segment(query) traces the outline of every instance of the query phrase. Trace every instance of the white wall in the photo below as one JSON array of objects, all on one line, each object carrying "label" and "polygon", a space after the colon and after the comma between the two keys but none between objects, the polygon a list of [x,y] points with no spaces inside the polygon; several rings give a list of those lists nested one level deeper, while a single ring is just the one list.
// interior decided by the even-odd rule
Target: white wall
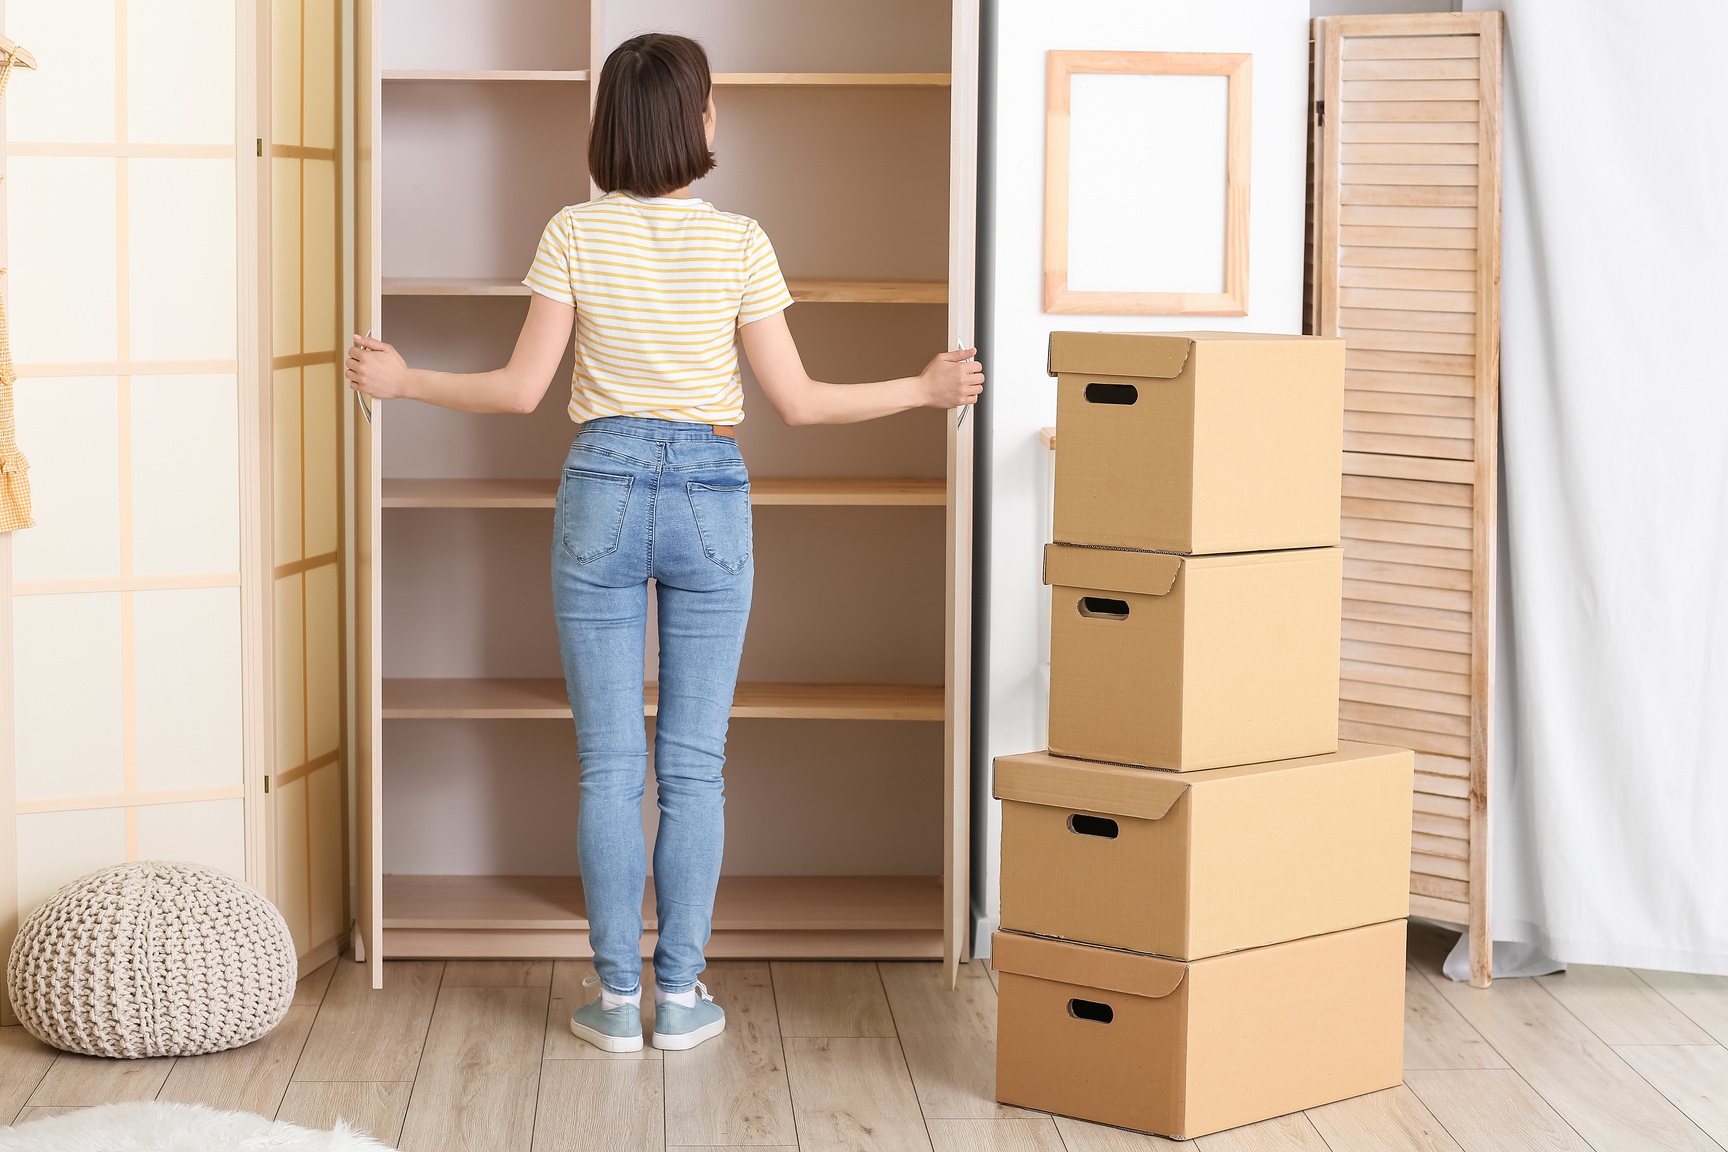
[{"label": "white wall", "polygon": [[[1043,0],[999,0],[991,14],[985,42],[984,144],[981,166],[979,325],[981,354],[990,377],[987,406],[982,412],[979,565],[982,575],[979,712],[974,783],[974,910],[979,922],[978,950],[986,953],[999,906],[999,804],[990,798],[990,762],[995,756],[1043,748],[1046,742],[1048,597],[1040,582],[1041,548],[1048,538],[1050,463],[1038,431],[1055,423],[1055,384],[1044,372],[1047,337],[1051,330],[1237,330],[1297,333],[1301,328],[1309,4],[1304,0],[1086,0],[1056,5]],[[1249,313],[1242,318],[1054,316],[1041,311],[1046,52],[1053,49],[1253,53]],[[1136,125],[1121,124],[1124,141],[1133,141]],[[1135,211],[1131,194],[1120,205],[1124,214]]]}]

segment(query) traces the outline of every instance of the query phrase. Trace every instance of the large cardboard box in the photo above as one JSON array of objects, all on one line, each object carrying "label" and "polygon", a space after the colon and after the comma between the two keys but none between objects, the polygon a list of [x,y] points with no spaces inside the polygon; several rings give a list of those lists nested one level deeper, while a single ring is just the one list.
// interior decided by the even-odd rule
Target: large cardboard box
[{"label": "large cardboard box", "polygon": [[1337,748],[1342,549],[1331,548],[1196,557],[1051,544],[1046,549],[1044,581],[1052,586],[1049,751],[1062,756],[1185,771],[1329,753]]},{"label": "large cardboard box", "polygon": [[1056,484],[1053,538],[1065,543],[1201,554],[1339,544],[1344,362],[1343,339],[1237,333],[1137,333],[1053,332],[1050,337],[1048,371],[1058,379]]},{"label": "large cardboard box", "polygon": [[993,965],[999,973],[996,1092],[1002,1103],[1178,1138],[1191,1138],[1397,1085],[1401,1082],[1405,923],[1400,920],[1189,962],[1003,932],[993,935]]},{"label": "large cardboard box", "polygon": [[995,759],[994,795],[1002,801],[1001,928],[1188,960],[1387,921],[1408,915],[1413,752],[1401,749],[1343,741],[1333,754],[1177,775],[1031,753]]}]

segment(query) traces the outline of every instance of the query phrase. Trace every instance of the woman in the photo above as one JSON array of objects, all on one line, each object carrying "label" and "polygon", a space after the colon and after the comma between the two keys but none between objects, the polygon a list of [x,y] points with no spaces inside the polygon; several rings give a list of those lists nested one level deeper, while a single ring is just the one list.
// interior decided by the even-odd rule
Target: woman
[{"label": "woman", "polygon": [[744,417],[736,344],[740,339],[763,391],[786,424],[852,423],[921,407],[950,408],[976,402],[984,377],[971,348],[938,354],[917,377],[854,385],[815,382],[806,373],[783,314],[792,301],[767,238],[755,222],[690,197],[690,183],[712,170],[715,118],[706,53],[693,40],[651,33],[624,42],[609,56],[599,79],[587,162],[603,198],[563,209],[548,224],[525,282],[532,292],[528,316],[507,367],[484,373],[456,374],[410,368],[388,344],[356,336],[345,370],[351,387],[378,398],[407,398],[472,412],[532,412],[543,397],[574,328],[577,346],[568,413],[579,425],[556,500],[552,569],[554,602],[581,769],[578,848],[600,997],[573,1014],[571,1031],[608,1052],[641,1049],[639,951],[646,864],[640,817],[647,758],[642,689],[648,581],[656,581],[660,650],[656,767],[660,820],[654,862],[659,937],[654,955],[657,1049],[689,1049],[724,1030],[724,1014],[699,981],[722,857],[724,747],[753,583],[749,482],[732,430]]}]

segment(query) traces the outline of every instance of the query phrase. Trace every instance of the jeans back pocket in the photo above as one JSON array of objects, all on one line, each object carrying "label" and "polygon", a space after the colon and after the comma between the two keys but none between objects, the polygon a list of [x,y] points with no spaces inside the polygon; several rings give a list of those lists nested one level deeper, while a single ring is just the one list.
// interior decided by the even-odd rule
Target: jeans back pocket
[{"label": "jeans back pocket", "polygon": [[585,565],[617,551],[634,478],[565,468],[559,496],[562,544],[576,563]]},{"label": "jeans back pocket", "polygon": [[750,560],[752,541],[749,484],[726,486],[710,485],[692,481],[687,483],[688,495],[705,554],[714,563],[730,574],[737,575]]}]

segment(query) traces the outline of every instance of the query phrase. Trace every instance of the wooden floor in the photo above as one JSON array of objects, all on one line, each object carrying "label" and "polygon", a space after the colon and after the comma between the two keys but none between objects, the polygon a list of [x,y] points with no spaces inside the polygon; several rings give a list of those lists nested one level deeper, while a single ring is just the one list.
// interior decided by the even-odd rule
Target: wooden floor
[{"label": "wooden floor", "polygon": [[[16,1028],[0,1029],[0,1121],[26,1121],[84,1105],[153,1098],[245,1109],[318,1128],[343,1118],[406,1150],[707,1150],[734,1145],[811,1152],[1139,1152],[1174,1143],[1001,1106],[992,1102],[994,984],[983,964],[969,965],[957,995],[940,990],[933,963],[715,962],[704,979],[730,1017],[725,1035],[691,1052],[606,1055],[572,1038],[565,1025],[590,967],[582,962],[392,962],[381,993],[364,988],[362,967],[341,960],[307,978],[285,1023],[249,1048],[199,1058],[110,1061],[53,1053]],[[1413,1152],[1715,1150],[1728,1144],[1728,979],[1590,967],[1473,990],[1439,975],[1451,937],[1416,925],[1407,980],[1406,1086],[1198,1140],[1200,1152]]]}]

